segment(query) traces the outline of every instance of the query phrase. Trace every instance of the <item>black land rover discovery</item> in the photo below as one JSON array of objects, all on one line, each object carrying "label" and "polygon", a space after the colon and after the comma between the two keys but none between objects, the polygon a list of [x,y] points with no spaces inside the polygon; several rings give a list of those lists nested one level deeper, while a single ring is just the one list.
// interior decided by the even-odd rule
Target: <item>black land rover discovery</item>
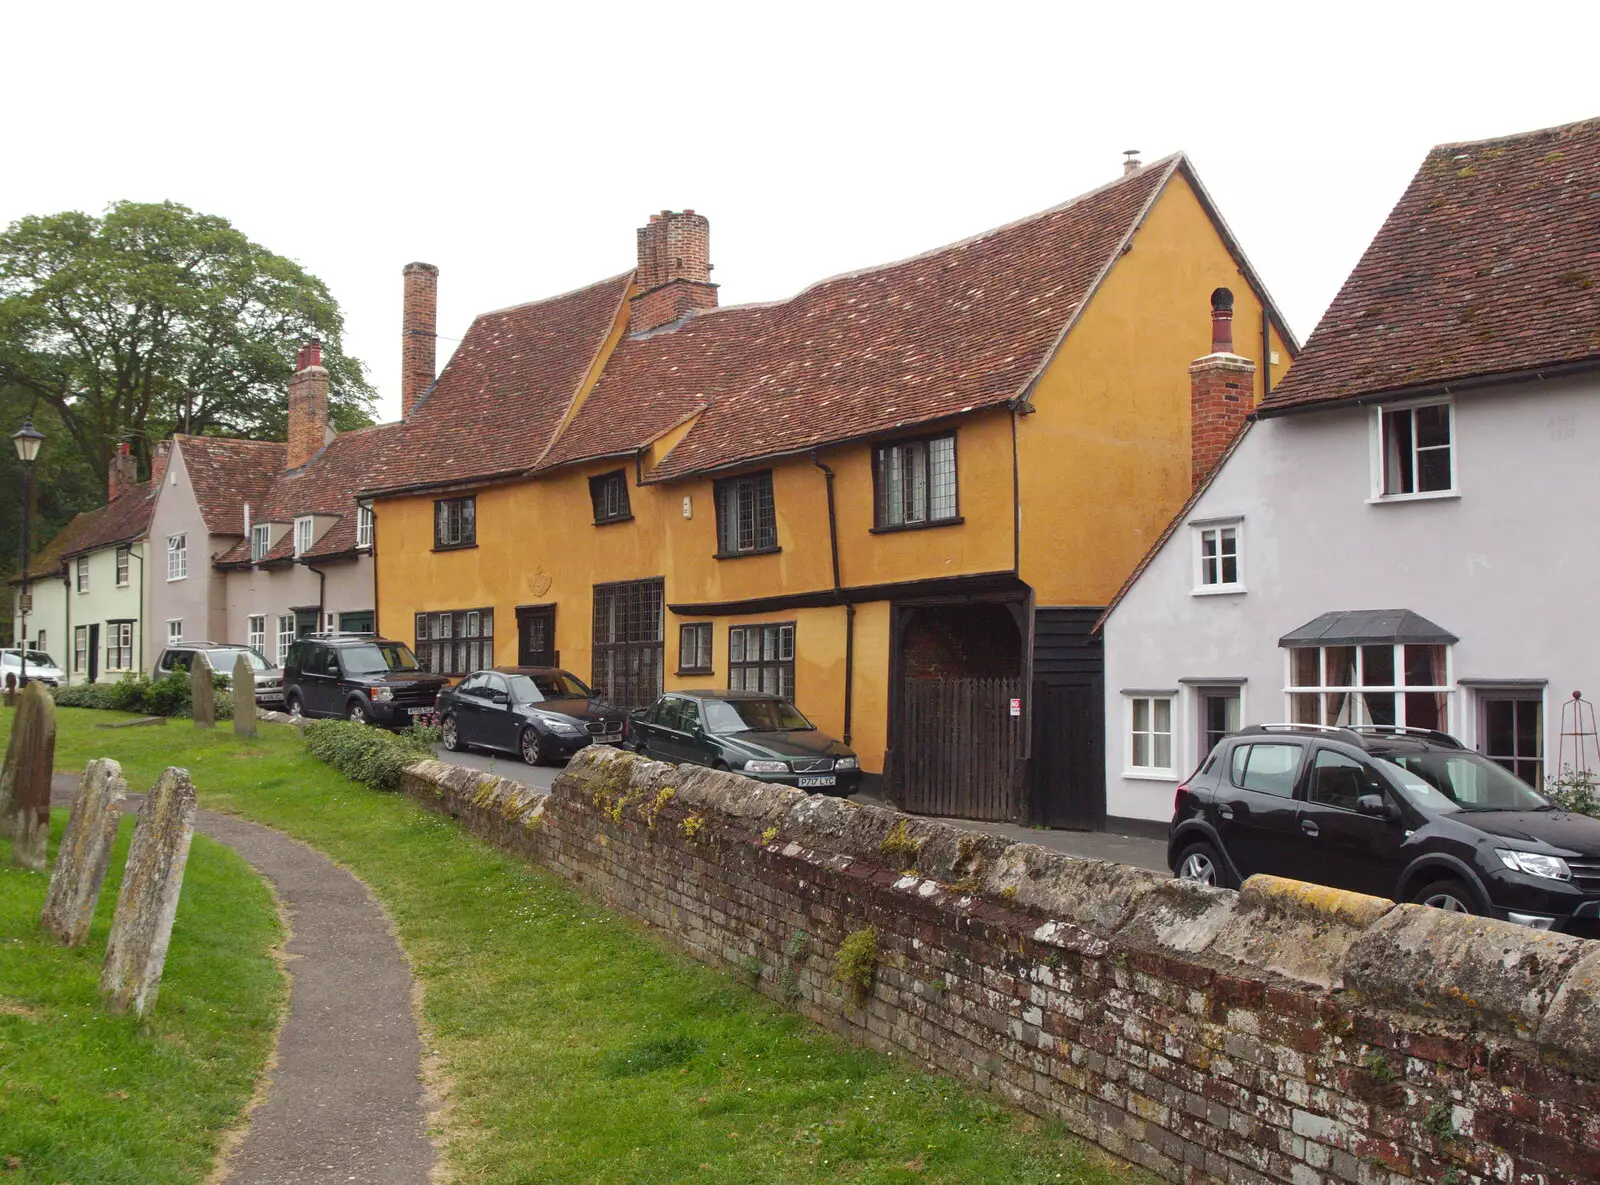
[{"label": "black land rover discovery", "polygon": [[1199,769],[1177,792],[1169,840],[1168,864],[1178,876],[1233,887],[1252,874],[1265,873],[1591,937],[1600,937],[1600,820],[1564,811],[1499,765],[1479,755],[1445,733],[1387,727],[1337,728],[1301,725],[1255,725],[1220,741]]},{"label": "black land rover discovery", "polygon": [[416,717],[431,716],[438,693],[451,684],[447,677],[423,672],[408,645],[363,634],[313,634],[291,643],[284,665],[283,680],[285,704],[290,714],[311,717],[337,717],[394,728],[406,727]]}]

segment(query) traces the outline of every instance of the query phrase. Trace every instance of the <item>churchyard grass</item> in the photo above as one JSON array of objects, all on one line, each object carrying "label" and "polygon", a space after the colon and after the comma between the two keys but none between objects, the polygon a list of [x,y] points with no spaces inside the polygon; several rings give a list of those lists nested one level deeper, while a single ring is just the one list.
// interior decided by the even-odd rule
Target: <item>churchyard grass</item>
[{"label": "churchyard grass", "polygon": [[1145,1179],[1101,1160],[1054,1125],[1018,1114],[945,1078],[927,1076],[907,1062],[856,1049],[739,984],[737,968],[720,971],[698,964],[638,926],[593,903],[549,873],[497,851],[399,795],[370,790],[309,757],[291,728],[264,724],[257,738],[183,728],[94,731],[106,712],[60,710],[56,769],[76,769],[97,754],[117,757],[132,786],[148,785],[168,762],[190,769],[203,807],[236,813],[299,837],[351,869],[371,887],[390,914],[422,986],[430,1056],[449,1101],[436,1134],[455,1180],[475,1182],[923,1182],[1108,1183]]},{"label": "churchyard grass", "polygon": [[[273,952],[282,937],[275,904],[268,889],[232,850],[198,836],[193,841],[157,1006],[147,1021],[107,1014],[98,994],[98,980],[134,820],[123,818],[87,943],[69,950],[38,925],[48,877],[11,866],[8,842],[0,838],[0,1182],[88,1185],[205,1181],[225,1131],[237,1123],[271,1050],[286,987]],[[53,858],[69,813],[60,807],[51,812],[50,851]],[[146,789],[154,779],[141,768],[134,789]]]}]

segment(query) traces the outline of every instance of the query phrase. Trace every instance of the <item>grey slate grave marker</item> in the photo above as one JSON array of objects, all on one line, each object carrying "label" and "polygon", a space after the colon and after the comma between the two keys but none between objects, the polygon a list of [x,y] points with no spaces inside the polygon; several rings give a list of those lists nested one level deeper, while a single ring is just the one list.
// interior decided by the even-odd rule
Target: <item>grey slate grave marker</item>
[{"label": "grey slate grave marker", "polygon": [[190,846],[196,812],[196,795],[187,771],[168,766],[147,796],[140,809],[126,864],[99,986],[111,1012],[123,1012],[131,1007],[141,1018],[154,1009]]},{"label": "grey slate grave marker", "polygon": [[111,759],[91,760],[80,780],[80,786],[55,860],[40,923],[69,946],[81,946],[88,936],[120,820],[121,806],[128,790],[119,762]]},{"label": "grey slate grave marker", "polygon": [[254,672],[243,652],[236,657],[232,678],[233,710],[233,729],[237,736],[256,736],[256,712]]},{"label": "grey slate grave marker", "polygon": [[191,671],[192,709],[193,717],[196,727],[203,729],[213,728],[215,724],[215,693],[213,676],[208,664],[197,655]]},{"label": "grey slate grave marker", "polygon": [[55,744],[54,701],[41,683],[33,680],[22,692],[0,774],[0,832],[13,840],[13,862],[32,871],[44,871],[47,865],[50,784]]}]

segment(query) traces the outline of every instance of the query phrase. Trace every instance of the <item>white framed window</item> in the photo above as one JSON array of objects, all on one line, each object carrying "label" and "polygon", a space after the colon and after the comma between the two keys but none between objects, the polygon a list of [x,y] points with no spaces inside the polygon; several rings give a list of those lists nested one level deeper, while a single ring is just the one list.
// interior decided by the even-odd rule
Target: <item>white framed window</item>
[{"label": "white framed window", "polygon": [[304,554],[310,550],[313,540],[313,519],[308,516],[295,519],[294,525],[294,552],[297,557]]},{"label": "white framed window", "polygon": [[181,642],[183,635],[183,623],[181,619],[168,619],[167,624],[167,644],[171,646]]},{"label": "white framed window", "polygon": [[75,589],[80,594],[89,592],[89,556],[80,556],[75,559],[74,565],[75,571]]},{"label": "white framed window", "polygon": [[357,510],[356,537],[356,545],[359,550],[372,547],[374,518],[372,509],[368,506],[359,506]]},{"label": "white framed window", "polygon": [[277,665],[282,666],[286,660],[289,648],[296,638],[295,616],[291,613],[277,616],[277,650],[276,661]]},{"label": "white framed window", "polygon": [[1176,778],[1175,747],[1174,743],[1175,693],[1128,693],[1126,697],[1127,709],[1127,770],[1131,775],[1164,778]]},{"label": "white framed window", "polygon": [[1194,594],[1244,592],[1242,566],[1243,520],[1234,519],[1195,523],[1191,525],[1194,544]]},{"label": "white framed window", "polygon": [[124,546],[116,549],[115,556],[115,583],[117,587],[128,587],[130,580],[130,564],[131,548]]},{"label": "white framed window", "polygon": [[40,651],[47,651],[46,634],[45,630],[41,629],[37,631],[35,642],[35,647]]},{"label": "white framed window", "polygon": [[1334,726],[1375,725],[1451,731],[1450,648],[1445,644],[1384,643],[1290,648],[1287,653],[1289,671],[1286,691],[1291,722]]},{"label": "white framed window", "polygon": [[251,548],[251,557],[253,562],[260,562],[270,549],[270,524],[257,524],[252,527]]},{"label": "white framed window", "polygon": [[1372,448],[1373,501],[1447,496],[1456,494],[1454,405],[1449,399],[1383,406],[1373,409]]},{"label": "white framed window", "polygon": [[247,618],[247,643],[250,648],[262,654],[266,654],[266,617],[262,615],[252,615]]},{"label": "white framed window", "polygon": [[186,534],[178,533],[167,537],[168,580],[173,581],[186,578],[187,572]]},{"label": "white framed window", "polygon": [[86,626],[76,626],[74,630],[73,672],[83,672],[87,666],[88,646],[88,630]]},{"label": "white framed window", "polygon": [[133,621],[115,621],[107,623],[106,660],[106,668],[110,671],[123,671],[133,669]]}]

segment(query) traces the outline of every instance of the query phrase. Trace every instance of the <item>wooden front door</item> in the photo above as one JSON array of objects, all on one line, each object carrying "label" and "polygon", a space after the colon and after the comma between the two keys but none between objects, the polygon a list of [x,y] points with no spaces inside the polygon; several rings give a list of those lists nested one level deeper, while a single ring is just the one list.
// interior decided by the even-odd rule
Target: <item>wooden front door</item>
[{"label": "wooden front door", "polygon": [[518,666],[551,667],[559,665],[559,654],[555,647],[555,629],[556,605],[548,605],[519,607],[516,611],[518,623]]},{"label": "wooden front door", "polygon": [[91,624],[88,628],[87,655],[88,681],[92,683],[97,682],[99,671],[99,660],[100,628],[99,624]]},{"label": "wooden front door", "polygon": [[1096,679],[1071,684],[1035,682],[1033,692],[1033,738],[1030,774],[1034,821],[1051,827],[1093,830],[1103,827],[1105,818],[1105,791],[1102,683]]}]

